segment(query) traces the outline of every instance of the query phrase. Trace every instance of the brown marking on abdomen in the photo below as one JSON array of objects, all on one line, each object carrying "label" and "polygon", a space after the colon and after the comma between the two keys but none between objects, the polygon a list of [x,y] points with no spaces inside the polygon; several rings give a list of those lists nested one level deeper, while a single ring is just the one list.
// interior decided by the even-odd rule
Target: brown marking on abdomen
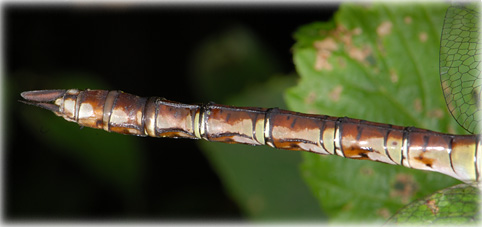
[{"label": "brown marking on abdomen", "polygon": [[368,153],[373,152],[370,150],[362,149],[362,148],[354,146],[349,146],[351,147],[345,148],[343,149],[345,156],[348,158],[362,160],[369,160]]},{"label": "brown marking on abdomen", "polygon": [[414,158],[417,160],[425,164],[427,167],[432,168],[432,166],[434,161],[435,160],[430,158],[426,158],[422,155],[424,154],[422,154]]},{"label": "brown marking on abdomen", "polygon": [[346,119],[340,126],[341,140],[342,150],[345,157],[356,159],[367,159],[392,164],[394,163],[385,151],[386,150],[385,145],[387,131],[392,129],[388,127],[382,127],[378,124],[365,124],[365,121],[359,121],[351,119]]}]

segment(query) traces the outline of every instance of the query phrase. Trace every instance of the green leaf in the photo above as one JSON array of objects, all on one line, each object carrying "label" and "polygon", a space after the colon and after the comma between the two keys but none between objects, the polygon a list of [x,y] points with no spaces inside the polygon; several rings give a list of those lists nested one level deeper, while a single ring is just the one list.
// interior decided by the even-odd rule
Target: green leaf
[{"label": "green leaf", "polygon": [[[295,35],[297,42],[294,48],[294,60],[297,70],[301,77],[299,84],[286,92],[285,98],[290,109],[295,111],[348,117],[403,126],[413,126],[443,132],[464,133],[447,111],[440,86],[438,67],[438,61],[441,29],[447,4],[369,4],[365,5],[345,4],[341,6],[333,21],[326,23],[313,23],[300,28]],[[304,154],[302,174],[332,222],[380,222],[387,219],[403,206],[409,202],[437,191],[460,182],[442,174],[409,169],[404,167],[366,161],[350,160],[332,156],[324,157],[312,154]]]}]

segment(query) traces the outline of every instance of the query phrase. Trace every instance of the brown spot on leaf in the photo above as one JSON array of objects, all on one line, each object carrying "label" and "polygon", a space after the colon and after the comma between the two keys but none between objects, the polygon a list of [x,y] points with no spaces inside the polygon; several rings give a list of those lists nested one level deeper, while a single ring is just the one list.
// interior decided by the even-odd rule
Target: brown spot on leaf
[{"label": "brown spot on leaf", "polygon": [[362,29],[358,27],[357,26],[354,30],[353,28],[352,34],[355,35],[360,35],[362,33]]},{"label": "brown spot on leaf", "polygon": [[334,68],[333,67],[328,61],[329,57],[331,56],[331,52],[326,50],[321,50],[317,52],[317,53],[315,61],[315,67],[314,65],[315,70],[319,71],[324,70],[330,71]]},{"label": "brown spot on leaf", "polygon": [[316,93],[312,91],[307,95],[307,96],[304,101],[307,104],[313,104],[313,103],[316,99]]},{"label": "brown spot on leaf", "polygon": [[362,63],[367,64],[366,58],[371,54],[372,54],[370,47],[366,46],[362,49],[354,46],[350,46],[348,49],[349,56],[354,59]]},{"label": "brown spot on leaf", "polygon": [[425,204],[431,211],[433,215],[437,215],[437,214],[439,211],[439,207],[437,205],[435,200],[431,199],[432,200],[427,200],[425,203]]},{"label": "brown spot on leaf", "polygon": [[425,32],[421,32],[419,35],[419,40],[423,43],[425,43],[426,42],[428,38],[428,34]]},{"label": "brown spot on leaf", "polygon": [[337,85],[330,93],[329,96],[331,100],[335,102],[339,101],[341,92],[342,92],[343,88],[341,85]]},{"label": "brown spot on leaf", "polygon": [[352,35],[358,35],[362,33],[362,29],[358,27],[353,29],[354,30],[349,30],[342,25],[338,25],[334,30],[326,31],[320,31],[321,36],[328,36],[323,40],[319,41],[315,41],[313,44],[317,52],[315,62],[315,69],[319,71],[324,69],[327,70],[332,70],[333,67],[328,61],[332,54],[332,52],[339,49],[339,45],[343,47],[345,51],[349,53],[350,57],[363,63],[368,64],[366,57],[373,53],[369,46],[361,47],[356,47],[353,43]]},{"label": "brown spot on leaf", "polygon": [[377,28],[377,34],[381,37],[385,36],[391,33],[392,25],[393,24],[389,21],[383,21]]},{"label": "brown spot on leaf", "polygon": [[331,56],[332,52],[338,49],[338,47],[336,41],[331,37],[329,37],[325,39],[320,41],[315,41],[313,44],[317,51],[315,62],[315,69],[319,71],[324,69],[327,70],[332,70],[333,66],[328,62],[329,57]]},{"label": "brown spot on leaf", "polygon": [[402,174],[397,174],[395,178],[395,181],[392,183],[390,193],[390,197],[398,197],[400,198],[402,203],[406,204],[409,203],[413,195],[416,193],[418,189],[418,185],[414,179],[412,175]]},{"label": "brown spot on leaf", "polygon": [[385,219],[387,219],[391,217],[392,215],[390,211],[386,208],[381,208],[377,210],[376,213],[378,215],[384,218]]},{"label": "brown spot on leaf", "polygon": [[314,44],[313,44],[316,49],[320,50],[324,50],[333,51],[338,49],[336,41],[333,38],[329,37],[321,41],[315,41]]},{"label": "brown spot on leaf", "polygon": [[390,72],[390,79],[392,83],[397,83],[399,78],[398,75],[394,69],[391,69]]},{"label": "brown spot on leaf", "polygon": [[415,111],[419,113],[422,111],[422,107],[421,100],[418,98],[416,98],[414,102],[414,106],[413,106]]},{"label": "brown spot on leaf", "polygon": [[435,118],[439,119],[443,118],[444,114],[444,112],[440,109],[436,109],[428,111],[427,116],[431,118]]},{"label": "brown spot on leaf", "polygon": [[404,23],[409,24],[413,23],[412,22],[412,18],[410,16],[406,16],[405,18],[404,16]]}]

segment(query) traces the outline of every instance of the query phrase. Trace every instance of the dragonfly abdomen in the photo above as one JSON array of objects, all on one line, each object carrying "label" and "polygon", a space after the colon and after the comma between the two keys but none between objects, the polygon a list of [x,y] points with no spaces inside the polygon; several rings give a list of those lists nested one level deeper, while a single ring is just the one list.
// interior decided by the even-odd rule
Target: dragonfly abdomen
[{"label": "dragonfly abdomen", "polygon": [[[32,104],[51,110],[58,115],[84,126],[101,129],[112,132],[142,136],[200,139],[211,141],[257,145],[268,145],[275,148],[291,150],[301,150],[326,155],[336,155],[347,158],[375,161],[418,169],[441,172],[466,182],[478,181],[480,174],[480,156],[477,152],[482,145],[478,135],[450,135],[417,128],[396,126],[342,117],[341,118],[322,115],[305,114],[276,108],[236,107],[209,103],[205,105],[194,105],[175,102],[157,97],[145,98],[118,91],[92,90],[80,91],[76,89],[63,90],[25,92],[21,95]],[[44,103],[45,100],[55,104]]]}]

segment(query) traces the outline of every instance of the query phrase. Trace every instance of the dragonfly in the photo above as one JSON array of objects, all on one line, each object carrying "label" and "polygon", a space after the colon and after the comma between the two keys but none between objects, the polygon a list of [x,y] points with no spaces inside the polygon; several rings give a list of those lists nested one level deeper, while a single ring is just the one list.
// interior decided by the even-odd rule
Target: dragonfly
[{"label": "dragonfly", "polygon": [[[440,73],[441,83],[448,109],[458,123],[473,135],[456,135],[443,133],[412,127],[398,126],[342,117],[300,113],[276,108],[238,107],[212,103],[202,104],[185,104],[168,100],[160,97],[141,97],[120,91],[64,89],[28,91],[21,93],[25,103],[49,110],[68,121],[74,122],[80,125],[128,135],[175,138],[203,139],[208,141],[254,145],[266,145],[280,149],[306,151],[322,155],[337,155],[345,158],[375,161],[417,169],[443,173],[467,183],[479,185],[482,172],[481,162],[482,142],[480,134],[481,93],[480,62],[479,43],[468,42],[480,32],[469,29],[475,26],[477,16],[472,12],[458,15],[462,11],[454,11],[449,9],[444,27],[442,36],[440,60]],[[460,23],[467,21],[465,17],[474,18],[460,28]],[[461,34],[469,36],[466,38],[457,38]]]},{"label": "dragonfly", "polygon": [[[371,148],[375,151],[377,147],[382,147],[385,143],[385,138],[376,139],[372,140],[368,140],[365,136],[368,131],[367,128],[371,128],[373,131],[380,130],[384,130],[391,133],[394,131],[402,132],[402,141],[397,142],[403,144],[404,140],[403,138],[405,135],[407,148],[411,148],[406,151],[407,159],[405,163],[410,163],[411,159],[407,158],[415,153],[412,153],[416,151],[412,148],[417,148],[412,141],[411,136],[415,134],[419,134],[430,135],[430,139],[433,134],[438,135],[437,138],[453,138],[454,135],[442,134],[434,132],[426,133],[427,130],[420,130],[408,127],[403,127],[393,126],[376,123],[371,123],[364,121],[360,121],[347,118],[339,118],[317,115],[309,115],[291,112],[285,113],[287,112],[274,108],[275,109],[253,108],[255,110],[250,110],[251,108],[240,108],[227,106],[217,105],[213,103],[209,103],[206,105],[190,105],[172,102],[161,98],[143,98],[121,92],[117,92],[119,94],[118,99],[123,96],[138,100],[133,102],[129,101],[132,105],[126,105],[123,107],[131,107],[136,108],[136,104],[140,100],[146,100],[146,105],[154,100],[158,102],[158,106],[153,105],[158,108],[158,113],[161,113],[159,107],[165,107],[182,109],[183,107],[190,110],[181,114],[180,112],[174,113],[164,111],[155,118],[155,125],[154,130],[160,129],[156,126],[163,121],[157,121],[160,119],[169,119],[168,122],[172,122],[173,117],[179,116],[183,116],[187,119],[188,113],[191,114],[191,120],[184,120],[187,125],[191,121],[191,129],[183,131],[178,129],[170,131],[156,131],[159,137],[162,135],[168,137],[200,139],[199,138],[209,139],[209,141],[221,141],[220,137],[213,137],[208,135],[216,135],[210,127],[214,125],[213,121],[208,120],[218,120],[217,127],[218,125],[223,133],[228,132],[232,134],[224,134],[225,138],[222,142],[235,143],[247,143],[245,135],[252,135],[247,137],[253,139],[253,135],[257,142],[261,144],[259,140],[265,139],[265,144],[275,146],[279,141],[294,144],[285,149],[296,150],[301,150],[310,151],[314,153],[322,154],[323,150],[318,153],[313,143],[309,141],[316,141],[316,135],[305,140],[304,136],[311,135],[318,130],[320,135],[330,136],[329,130],[331,130],[331,138],[321,138],[319,141],[320,145],[328,146],[333,145],[333,147],[343,145],[347,142],[346,138],[351,138],[348,136],[343,136],[349,131],[345,130],[350,126],[357,127],[362,126],[363,129],[358,139],[362,140],[367,140],[364,146],[359,146],[362,151],[369,150],[365,153],[365,157],[362,152],[358,157],[351,156],[353,157],[351,158],[373,160],[378,161],[370,149]],[[27,92],[22,94],[27,102],[42,107],[46,108],[55,112],[61,110],[59,104],[65,101],[64,97],[71,95],[73,97],[77,93],[76,99],[70,98],[71,101],[75,100],[75,106],[79,105],[79,109],[81,107],[81,103],[88,103],[84,97],[84,94],[94,94],[92,93],[73,89],[72,91],[64,90],[56,90],[33,92]],[[275,119],[280,117],[291,118],[293,121],[289,124],[285,124],[288,128],[292,125],[297,126],[302,121],[310,121],[319,123],[318,128],[314,127],[311,123],[306,125],[311,125],[306,128],[306,131],[312,130],[304,134],[292,134],[293,136],[303,136],[301,139],[299,137],[292,140],[293,141],[286,140],[290,134],[282,134],[278,137],[274,137],[278,134],[273,134],[273,129],[275,129],[279,126],[284,126],[281,124],[274,124]],[[237,119],[244,119],[244,121],[239,121],[238,123],[248,122],[248,126],[244,125],[239,127],[232,124],[227,124],[230,122],[233,123],[233,119],[236,119],[233,114],[229,115],[224,115],[225,117],[212,118],[215,111],[228,111],[228,110],[234,113],[241,114],[246,114],[248,117],[243,118],[239,117]],[[446,90],[445,94],[454,94],[455,89],[450,90],[451,86],[453,88],[457,87],[454,83],[442,82],[442,86],[448,86],[449,89]],[[253,125],[254,119],[252,115],[257,115],[262,117],[255,119],[260,120],[263,116],[263,122],[269,122],[268,126],[271,126],[271,129],[263,123]],[[248,130],[248,133],[243,134],[239,131],[228,131],[231,129],[239,130],[240,128],[245,129],[244,126],[249,127],[251,122],[251,129],[258,129],[253,131],[253,134],[248,134],[254,130]],[[345,147],[338,147],[339,148],[332,153],[334,154],[345,154]],[[131,134],[135,128],[125,127],[127,131],[119,130],[122,133]],[[467,93],[472,95],[469,97],[476,97],[476,90],[473,85],[471,91]],[[458,34],[454,29],[453,32],[449,32],[447,33],[449,37]],[[466,122],[476,122],[477,118],[471,118],[474,120],[470,120],[470,116],[476,116],[471,114]],[[403,146],[398,151],[401,157],[405,155],[402,151]],[[466,136],[463,138],[471,138],[476,141],[478,137],[470,136]],[[466,127],[474,133],[481,133],[472,128]],[[79,118],[70,118],[71,121],[78,122]],[[293,133],[297,131],[293,129],[294,130],[287,130],[287,133]],[[103,91],[107,93],[108,96],[116,92]],[[475,181],[477,184],[477,180],[468,179],[466,182],[471,182]],[[451,73],[456,76],[458,74],[461,79],[462,75],[459,73]],[[147,113],[144,111],[142,115],[144,119],[148,119],[144,113]],[[478,143],[474,143],[470,142],[470,144],[480,147]],[[443,32],[450,31],[450,28],[446,27]],[[108,126],[110,131],[114,131],[114,127]],[[142,135],[142,130],[138,130],[141,136],[146,136],[146,134]],[[456,103],[448,104],[448,107],[454,106]],[[102,125],[104,118],[104,112],[102,112]],[[113,117],[109,117],[107,122],[110,122]],[[104,106],[103,111],[107,105],[103,104],[97,103]],[[416,167],[410,164],[409,168],[414,168]],[[473,175],[476,175],[478,172],[474,170]],[[452,115],[458,116],[455,111]],[[199,119],[196,122],[196,113]],[[473,159],[476,155],[468,157]],[[78,116],[79,112],[73,111]],[[264,127],[264,130],[259,130],[261,128],[258,127]],[[418,147],[423,150],[423,145]],[[466,109],[464,109],[463,113],[467,113]],[[229,122],[221,122],[223,119]],[[451,156],[445,154],[442,157]],[[425,168],[429,168],[424,162]],[[339,140],[335,143],[335,139],[341,139]],[[464,49],[459,49],[459,51],[464,51]],[[330,129],[330,124],[334,125]],[[360,144],[356,140],[356,136],[354,141]],[[431,164],[435,167],[435,162]],[[469,102],[463,101],[462,103],[467,103]],[[433,157],[434,160],[439,157]],[[192,121],[193,115],[194,117],[194,121]],[[293,117],[297,119],[295,122]],[[462,118],[460,122],[464,122]],[[146,125],[146,121],[144,121],[144,125]],[[105,128],[103,124],[101,128]],[[302,133],[301,129],[298,133]],[[180,133],[184,131],[184,135]],[[131,119],[139,119],[137,118],[130,118]],[[202,120],[207,118],[207,121]],[[95,126],[98,128],[99,124]],[[475,161],[473,165],[475,168]],[[330,154],[327,150],[326,153]],[[443,38],[445,41],[447,38]],[[118,103],[116,100],[114,103]],[[98,107],[96,110],[100,110]],[[110,112],[111,116],[113,112]],[[123,117],[118,119],[124,119]],[[125,119],[129,119],[127,116]],[[205,130],[209,128],[209,131]],[[335,134],[336,131],[339,134]],[[322,140],[323,144],[320,144]],[[287,120],[283,121],[286,123]],[[147,105],[144,110],[146,110]],[[368,146],[367,144],[372,144]],[[323,149],[327,147],[322,147]],[[199,110],[199,113],[196,111]]]}]

